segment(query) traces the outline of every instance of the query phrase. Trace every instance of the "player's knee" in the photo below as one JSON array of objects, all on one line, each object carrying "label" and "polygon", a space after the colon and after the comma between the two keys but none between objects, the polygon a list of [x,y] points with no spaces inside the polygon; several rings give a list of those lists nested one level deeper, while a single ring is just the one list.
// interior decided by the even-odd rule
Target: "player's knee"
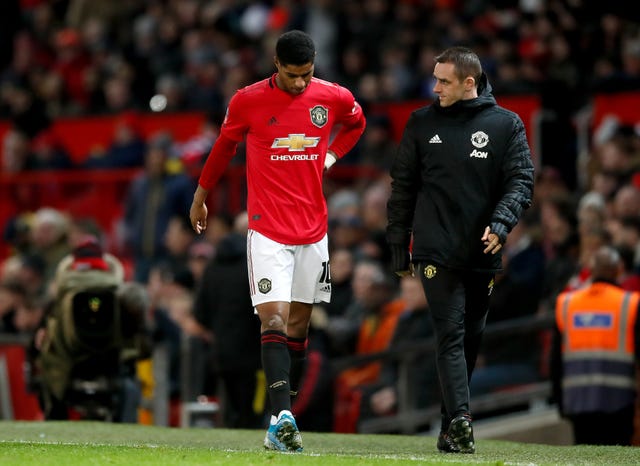
[{"label": "player's knee", "polygon": [[277,314],[273,314],[268,316],[264,319],[262,323],[265,330],[284,331],[285,329],[285,323],[281,315]]},{"label": "player's knee", "polygon": [[310,321],[309,316],[305,315],[302,315],[298,313],[294,314],[292,313],[289,317],[287,324],[289,329],[293,328],[299,330],[303,332],[308,328]]}]

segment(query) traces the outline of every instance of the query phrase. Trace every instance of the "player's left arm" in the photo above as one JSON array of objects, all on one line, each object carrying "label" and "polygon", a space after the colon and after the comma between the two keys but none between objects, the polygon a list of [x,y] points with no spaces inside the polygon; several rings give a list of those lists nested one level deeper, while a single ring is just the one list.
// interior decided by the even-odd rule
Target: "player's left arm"
[{"label": "player's left arm", "polygon": [[366,124],[366,119],[363,111],[361,107],[355,100],[351,92],[344,88],[340,87],[337,97],[338,101],[335,107],[339,111],[335,121],[340,127],[335,137],[328,148],[327,155],[328,161],[332,156],[335,160],[328,165],[325,160],[325,167],[328,168],[338,159],[342,157],[353,148],[364,131]]}]

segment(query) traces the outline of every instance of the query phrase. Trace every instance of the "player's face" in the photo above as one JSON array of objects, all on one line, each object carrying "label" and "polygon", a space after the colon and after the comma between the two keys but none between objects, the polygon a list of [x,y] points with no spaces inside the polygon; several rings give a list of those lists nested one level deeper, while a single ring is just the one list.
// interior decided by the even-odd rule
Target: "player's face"
[{"label": "player's face", "polygon": [[313,75],[314,69],[314,63],[309,63],[301,65],[282,65],[276,58],[275,62],[278,72],[276,78],[276,82],[279,88],[294,95],[299,95],[305,90]]},{"label": "player's face", "polygon": [[436,63],[433,74],[436,81],[432,91],[438,95],[440,104],[443,107],[447,107],[452,105],[465,97],[465,92],[467,89],[467,85],[466,80],[460,81],[455,73],[455,65],[451,63]]}]

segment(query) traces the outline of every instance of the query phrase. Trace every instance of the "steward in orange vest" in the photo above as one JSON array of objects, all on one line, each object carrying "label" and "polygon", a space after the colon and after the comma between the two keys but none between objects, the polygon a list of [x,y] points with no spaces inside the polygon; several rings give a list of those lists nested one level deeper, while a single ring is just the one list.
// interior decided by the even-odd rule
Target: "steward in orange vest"
[{"label": "steward in orange vest", "polygon": [[637,314],[640,297],[638,293],[624,291],[615,283],[622,269],[621,258],[615,249],[606,246],[601,248],[594,254],[592,266],[593,282],[584,288],[559,294],[556,304],[556,323],[558,331],[555,348],[556,360],[554,378],[561,413],[572,422],[575,444],[630,445],[633,434],[634,409],[636,393],[636,363],[639,351]]}]

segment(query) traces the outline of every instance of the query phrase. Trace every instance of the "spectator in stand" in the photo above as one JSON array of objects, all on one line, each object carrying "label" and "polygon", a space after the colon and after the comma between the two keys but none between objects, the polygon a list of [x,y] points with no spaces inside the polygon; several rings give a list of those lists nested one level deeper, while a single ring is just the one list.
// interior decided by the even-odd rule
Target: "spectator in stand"
[{"label": "spectator in stand", "polygon": [[136,281],[146,283],[151,266],[166,258],[167,253],[163,241],[170,219],[175,216],[184,216],[191,204],[193,193],[193,181],[184,174],[170,174],[166,169],[172,137],[160,132],[151,139],[145,155],[145,171],[133,180],[126,197],[123,221],[126,231],[127,244],[133,257],[135,265],[134,277]]},{"label": "spectator in stand", "polygon": [[369,185],[364,191],[362,195],[361,210],[361,215],[366,233],[366,238],[362,240],[355,253],[359,256],[372,258],[388,264],[390,260],[390,255],[388,246],[385,237],[385,231],[387,222],[386,203],[390,193],[390,178],[387,176],[382,176]]},{"label": "spectator in stand", "polygon": [[554,167],[547,166],[542,168],[536,174],[533,205],[539,209],[542,203],[550,199],[558,198],[569,195],[569,190],[566,184],[562,178],[560,172]]},{"label": "spectator in stand", "polygon": [[[70,219],[69,229],[67,237],[68,243],[71,249],[75,249],[79,245],[87,240],[88,237],[95,238],[104,250],[106,251],[110,249],[107,247],[109,238],[94,217],[74,217]],[[106,252],[104,254],[111,256],[113,256],[109,259],[115,262],[116,257]],[[118,262],[121,262],[118,257]]]},{"label": "spectator in stand", "polygon": [[17,308],[19,308],[27,298],[27,292],[24,286],[17,280],[3,275],[0,285],[0,333],[15,333],[15,327],[13,320]]},{"label": "spectator in stand", "polygon": [[346,248],[339,248],[331,251],[330,253],[332,292],[331,302],[319,304],[319,308],[318,312],[325,311],[327,319],[342,316],[352,299],[353,294],[352,289],[352,280],[354,272],[355,261],[353,252]]},{"label": "spectator in stand", "polygon": [[34,170],[68,170],[74,168],[74,164],[69,154],[59,142],[52,130],[43,130],[31,141],[32,157],[32,164],[31,168]]},{"label": "spectator in stand", "polygon": [[[357,42],[352,42],[342,48],[340,59],[342,71],[341,73],[340,80],[346,86],[351,89],[357,90],[362,75],[366,72],[368,65],[366,52],[366,48],[364,45]],[[355,94],[359,101],[361,97],[356,90]]]},{"label": "spectator in stand", "polygon": [[164,75],[159,77],[156,83],[156,94],[163,95],[166,99],[166,105],[163,111],[170,112],[178,112],[187,110],[187,99],[185,85],[181,78],[173,75]]},{"label": "spectator in stand", "polygon": [[608,230],[612,237],[612,242],[615,247],[625,249],[631,252],[631,261],[630,268],[636,270],[640,270],[640,218],[636,216],[624,217],[608,222]]},{"label": "spectator in stand", "polygon": [[[187,108],[202,109],[205,104],[220,111],[239,83],[268,73],[270,51],[275,35],[288,27],[304,28],[319,44],[318,72],[325,78],[338,78],[355,91],[362,84],[363,93],[356,92],[358,100],[379,101],[388,96],[401,96],[408,99],[431,98],[433,44],[467,43],[477,47],[496,89],[530,93],[549,83],[548,75],[563,86],[564,96],[579,96],[587,77],[595,76],[591,88],[606,92],[634,88],[638,80],[638,40],[634,33],[634,18],[610,5],[537,3],[534,11],[524,2],[515,7],[506,3],[484,8],[446,3],[426,6],[419,2],[349,1],[336,4],[320,2],[289,4],[239,6],[233,2],[132,2],[113,5],[107,0],[97,0],[90,2],[22,2],[7,11],[6,44],[16,43],[13,55],[19,63],[8,69],[10,60],[7,55],[1,70],[23,78],[54,68],[63,77],[72,105],[65,113],[88,114],[97,108],[84,106],[91,91],[86,81],[101,81],[113,71],[113,62],[123,59],[135,72],[131,84],[134,96],[146,103],[153,92],[152,84],[165,74],[189,77]],[[587,57],[572,64],[566,56]],[[39,80],[25,79],[30,87]],[[577,35],[576,23],[582,27]]]},{"label": "spectator in stand", "polygon": [[[360,262],[356,267],[354,278],[354,296],[358,299],[362,312],[356,330],[356,338],[354,355],[363,355],[383,351],[389,348],[399,318],[405,306],[404,302],[395,298],[396,287],[380,263],[371,261]],[[335,384],[334,419],[334,431],[343,433],[356,432],[364,388],[379,380],[382,364],[377,361],[345,369],[337,374]],[[361,277],[362,273],[368,276]],[[362,287],[356,292],[358,286]]]},{"label": "spectator in stand", "polygon": [[329,220],[329,233],[331,237],[332,247],[337,248],[346,248],[355,252],[366,237],[366,233],[360,214],[346,216],[338,216]]},{"label": "spectator in stand", "polygon": [[576,215],[578,223],[578,229],[579,233],[595,228],[602,228],[605,224],[607,214],[605,198],[599,192],[591,191],[584,194],[579,200]]},{"label": "spectator in stand", "polygon": [[27,171],[32,167],[33,156],[31,152],[28,137],[23,133],[16,130],[9,130],[5,135],[2,146],[1,169],[2,173],[12,174]]},{"label": "spectator in stand", "polygon": [[507,238],[504,254],[508,261],[508,272],[504,275],[509,275],[514,282],[520,285],[523,289],[527,289],[529,295],[533,301],[538,302],[541,296],[545,272],[546,258],[542,243],[542,234],[539,216],[539,212],[535,210],[528,210],[523,215],[520,222],[514,227]]},{"label": "spectator in stand", "polygon": [[30,141],[26,134],[16,130],[10,130],[5,137],[2,150],[2,171],[9,173],[14,173],[33,170],[65,170],[74,168],[74,164],[69,155],[57,140],[51,129],[43,129],[34,137]]},{"label": "spectator in stand", "polygon": [[616,250],[620,256],[623,267],[621,274],[618,280],[619,285],[623,290],[636,292],[640,292],[640,272],[634,263],[634,258],[635,250],[622,246],[623,247],[618,246]]},{"label": "spectator in stand", "polygon": [[[631,91],[636,90],[640,88],[640,38],[632,36],[622,39],[623,44],[617,43],[612,51],[612,55],[604,55],[598,58],[596,71],[598,72],[592,82],[592,90],[595,92],[603,92],[608,93],[612,92]],[[613,62],[610,57],[614,57],[619,56],[621,64]],[[621,23],[621,18],[615,18]]]},{"label": "spectator in stand", "polygon": [[69,96],[70,104],[74,107],[83,110],[87,108],[89,103],[89,97],[85,85],[85,76],[90,66],[90,58],[83,46],[82,37],[76,29],[72,28],[63,28],[55,32],[53,42],[55,57],[52,68],[64,81],[66,94]]},{"label": "spectator in stand", "polygon": [[611,238],[608,232],[602,225],[590,226],[584,229],[579,232],[579,255],[577,269],[567,282],[564,291],[581,288],[586,285],[591,281],[591,264],[593,255],[597,250],[603,246],[611,244]]},{"label": "spectator in stand", "polygon": [[133,72],[126,63],[122,63],[122,71],[109,77],[103,82],[102,90],[104,95],[105,105],[103,112],[108,114],[117,115],[127,111],[135,110],[139,110],[143,108],[143,104],[137,100],[137,96],[133,94],[132,83],[132,76]]},{"label": "spectator in stand", "polygon": [[619,188],[629,182],[631,174],[636,168],[636,163],[630,138],[618,124],[614,124],[610,130],[611,134],[608,137],[605,130],[600,130],[594,135],[595,145],[592,156],[598,171],[611,179],[608,183],[600,183],[604,185],[612,184],[614,188],[609,191],[603,193],[606,197],[615,195]]},{"label": "spectator in stand", "polygon": [[164,260],[171,270],[178,271],[188,269],[189,253],[190,248],[196,239],[195,233],[191,227],[189,219],[186,215],[174,215],[169,220],[165,234],[163,243],[167,253],[166,257]]},{"label": "spectator in stand", "polygon": [[220,88],[223,77],[223,70],[222,65],[219,60],[214,59],[201,62],[191,70],[190,80],[187,84],[187,89],[185,98],[187,108],[209,112],[213,109],[216,113],[222,112],[224,107],[223,100]]},{"label": "spectator in stand", "polygon": [[41,99],[24,83],[20,81],[16,82],[9,81],[2,86],[2,103],[8,107],[9,118],[15,130],[23,134],[28,138],[32,138],[50,126],[51,122],[46,112],[45,106]]},{"label": "spectator in stand", "polygon": [[625,218],[640,217],[640,189],[630,182],[621,186],[614,195],[612,209],[613,207],[613,215],[620,219]]},{"label": "spectator in stand", "polygon": [[36,254],[25,254],[17,257],[19,257],[19,266],[15,272],[15,278],[24,286],[27,291],[28,296],[37,300],[41,300],[47,297],[49,283],[45,279],[45,273],[46,263],[40,255]]},{"label": "spectator in stand", "polygon": [[[0,43],[9,44],[17,32],[20,28],[20,25],[14,19],[19,16],[20,12],[19,2],[15,0],[3,2],[0,6]],[[4,48],[0,52],[0,70],[9,65],[12,57],[11,48]]]},{"label": "spectator in stand", "polygon": [[197,287],[199,285],[205,270],[207,263],[216,255],[216,248],[209,242],[206,240],[196,240],[191,243],[188,249],[188,258],[187,267],[193,276]]},{"label": "spectator in stand", "polygon": [[329,226],[329,240],[332,248],[346,248],[355,252],[359,244],[365,237],[365,231],[361,216],[361,200],[360,195],[355,188],[344,188],[336,191],[329,196],[327,202],[328,206]]},{"label": "spectator in stand", "polygon": [[360,260],[355,263],[350,282],[352,290],[352,297],[349,303],[343,309],[336,309],[337,313],[327,316],[328,320],[326,330],[329,340],[329,353],[331,357],[338,357],[351,355],[355,352],[358,332],[367,310],[367,304],[370,297],[369,292],[375,285],[384,282],[384,273],[379,270],[379,264],[370,260]]},{"label": "spectator in stand", "polygon": [[[31,225],[30,223],[32,215],[29,211],[28,213],[23,213],[9,219],[5,225],[2,238],[10,247],[11,254],[7,259],[18,256],[20,257],[30,253],[32,249],[31,237],[30,236]],[[2,278],[2,270],[0,270],[0,281]]]},{"label": "spectator in stand", "polygon": [[61,212],[52,208],[44,207],[35,212],[32,224],[31,235],[31,239],[33,246],[33,253],[40,256],[43,260],[45,264],[44,273],[44,279],[46,283],[53,279],[56,268],[61,259],[67,255],[71,250],[68,240],[69,226],[69,218]]},{"label": "spectator in stand", "polygon": [[179,426],[179,419],[176,411],[182,396],[189,399],[191,394],[183,393],[182,360],[182,340],[184,335],[192,334],[192,323],[194,292],[195,281],[188,270],[173,271],[164,263],[157,263],[151,267],[147,282],[147,291],[150,299],[153,333],[155,343],[165,343],[168,349],[169,363],[169,395],[171,407],[169,425],[174,426]]},{"label": "spectator in stand", "polygon": [[250,297],[246,255],[246,234],[233,231],[222,239],[212,260],[206,266],[202,280],[197,288],[194,309],[194,316],[200,326],[204,329],[203,336],[210,345],[210,354],[208,371],[213,370],[222,390],[223,416],[224,426],[228,428],[261,428],[264,424],[264,407],[254,410],[254,400],[264,398],[264,387],[259,381],[261,365],[259,332],[261,323],[254,313]]},{"label": "spectator in stand", "polygon": [[376,114],[368,118],[368,123],[361,142],[358,148],[359,157],[357,162],[365,167],[385,171],[389,170],[394,157],[397,146],[396,142],[391,138],[391,123],[387,114]]},{"label": "spectator in stand", "polygon": [[390,178],[387,176],[382,176],[368,186],[362,194],[361,213],[362,219],[365,227],[369,233],[375,236],[380,235],[384,235],[387,221],[386,216],[386,204],[390,191]]},{"label": "spectator in stand", "polygon": [[572,275],[579,269],[579,236],[577,230],[576,208],[572,200],[566,196],[549,198],[540,204],[540,217],[546,261],[541,305],[544,312],[551,311],[557,295],[563,290]]},{"label": "spectator in stand", "polygon": [[125,168],[140,167],[144,165],[146,145],[139,131],[138,124],[139,126],[138,118],[133,112],[126,112],[116,118],[113,137],[106,151],[100,150],[90,153],[88,158],[84,163],[84,168],[90,169],[97,168]]},{"label": "spectator in stand", "polygon": [[[423,409],[440,403],[440,391],[438,386],[434,354],[418,354],[406,361],[393,358],[384,361],[379,379],[364,389],[361,411],[359,422],[371,417],[388,416],[398,411],[401,401],[406,409]],[[428,304],[419,278],[407,276],[400,279],[400,298],[404,303],[404,309],[400,316],[389,347],[390,351],[409,349],[412,344],[423,342],[433,336],[433,329],[428,311]],[[408,378],[404,389],[406,398],[401,400],[399,383],[401,370]]]},{"label": "spectator in stand", "polygon": [[593,253],[602,246],[611,243],[611,238],[609,233],[605,226],[605,206],[604,201],[598,193],[589,192],[582,196],[578,204],[577,213],[577,218],[578,222],[577,229],[579,245],[579,253],[577,267],[573,274],[566,283],[565,290],[570,289],[577,289],[583,286],[589,282],[591,278],[591,272],[590,267]]},{"label": "spectator in stand", "polygon": [[217,248],[221,240],[234,230],[234,224],[235,220],[233,216],[224,212],[220,212],[210,217],[208,221],[208,226],[205,235],[205,239],[215,247]]},{"label": "spectator in stand", "polygon": [[327,199],[329,219],[342,218],[347,218],[359,215],[360,209],[360,195],[355,189],[348,187],[339,189],[332,193]]},{"label": "spectator in stand", "polygon": [[[495,285],[491,295],[490,310],[487,319],[487,324],[507,321],[512,319],[536,316],[539,309],[545,270],[545,257],[535,211],[527,211],[508,236],[503,257],[503,273],[496,275]],[[540,336],[538,332],[525,332],[512,337],[507,344],[502,339],[483,342],[476,366],[470,384],[470,394],[475,396],[510,387],[514,385],[532,383],[541,379],[540,369],[541,365]]]},{"label": "spectator in stand", "polygon": [[27,292],[22,299],[18,300],[14,309],[3,317],[3,331],[6,333],[18,334],[22,335],[33,336],[36,331],[39,327],[45,312],[45,301],[40,298],[31,295]]}]

